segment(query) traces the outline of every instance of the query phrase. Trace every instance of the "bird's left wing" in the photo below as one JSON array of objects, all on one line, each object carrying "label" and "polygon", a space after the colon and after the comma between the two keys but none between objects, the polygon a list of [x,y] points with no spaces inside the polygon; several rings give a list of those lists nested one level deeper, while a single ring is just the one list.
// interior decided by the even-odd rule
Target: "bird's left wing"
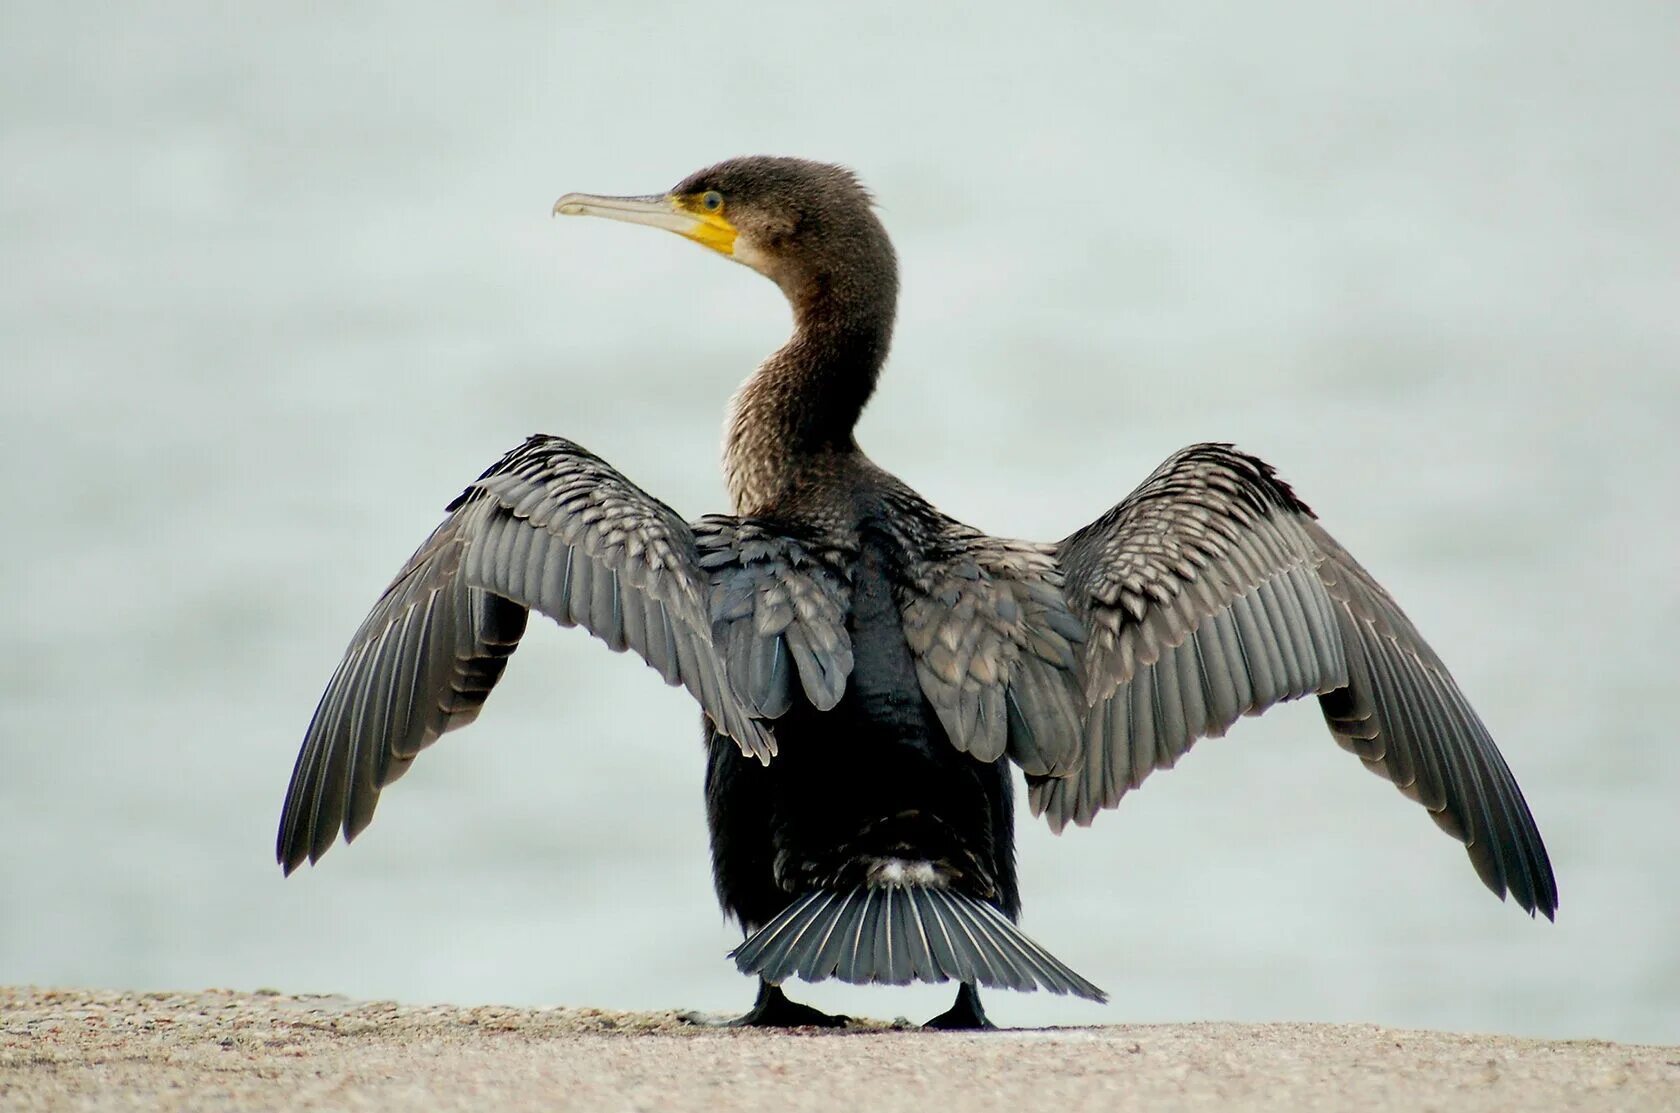
[{"label": "bird's left wing", "polygon": [[325,852],[340,831],[350,840],[370,822],[380,790],[402,774],[423,747],[475,718],[524,631],[528,609],[548,615],[563,626],[581,625],[617,651],[635,650],[670,683],[686,686],[716,726],[746,752],[766,761],[774,752],[774,740],[736,694],[712,642],[711,584],[689,523],[590,452],[560,437],[534,436],[492,466],[448,507],[448,516],[406,564],[359,628],[317,707],[295,765],[282,815],[276,856],[288,870]]},{"label": "bird's left wing", "polygon": [[853,666],[853,648],[847,624],[851,603],[847,548],[835,540],[782,523],[709,514],[695,523],[700,565],[709,575],[713,642],[736,692],[753,715],[774,719],[792,707],[796,684],[817,711],[829,711],[841,701]]}]

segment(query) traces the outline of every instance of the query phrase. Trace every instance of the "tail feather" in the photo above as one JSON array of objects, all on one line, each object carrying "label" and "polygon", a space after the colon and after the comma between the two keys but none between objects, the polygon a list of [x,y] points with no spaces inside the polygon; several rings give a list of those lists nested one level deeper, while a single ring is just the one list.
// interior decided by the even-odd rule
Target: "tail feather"
[{"label": "tail feather", "polygon": [[[867,982],[873,964],[874,938],[879,918],[878,889],[866,888],[855,934],[837,966],[838,977],[842,980],[858,983]],[[816,975],[818,979],[824,978],[827,972],[819,969]],[[737,959],[738,969],[741,962]]]},{"label": "tail feather", "polygon": [[1025,984],[1024,988],[1030,989],[1036,980],[1053,980],[1067,968],[1039,944],[1014,928],[1012,924],[991,906],[977,902],[959,912],[966,917],[976,931],[986,931],[988,920],[993,927],[1000,922],[1009,930],[998,934],[999,954],[1008,961]]},{"label": "tail feather", "polygon": [[807,915],[780,935],[767,941],[764,957],[766,963],[780,968],[794,966],[809,947],[795,951],[802,941],[808,943],[820,935],[823,927],[832,919],[832,910],[838,902],[841,895],[833,892],[812,893]]},{"label": "tail feather", "polygon": [[[951,915],[959,921],[967,939],[973,941],[977,960],[981,965],[982,984],[997,984],[1012,989],[1026,989],[1035,984],[1028,973],[1017,965],[1010,952],[1015,949],[1007,937],[989,938],[985,924],[976,918],[974,908],[957,905],[950,910]],[[995,982],[987,982],[985,978],[988,968]],[[991,947],[983,946],[981,940],[991,943]]]},{"label": "tail feather", "polygon": [[730,953],[740,970],[776,985],[794,976],[813,983],[832,977],[858,984],[960,981],[1023,991],[1043,989],[1056,994],[1071,994],[1102,1002],[1107,995],[1034,942],[993,906],[945,887],[886,885],[861,887],[844,892],[818,890],[800,897]]},{"label": "tail feather", "polygon": [[809,950],[798,971],[800,977],[807,981],[816,981],[818,970],[836,970],[848,945],[848,941],[854,936],[863,914],[864,890],[855,889],[846,893],[832,920],[817,945]]},{"label": "tail feather", "polygon": [[[913,900],[919,913],[924,937],[928,942],[932,967],[936,970],[961,971],[962,961],[948,930],[928,897],[925,889],[911,890]],[[967,978],[958,973],[952,973],[961,981],[973,981],[972,972]]]}]

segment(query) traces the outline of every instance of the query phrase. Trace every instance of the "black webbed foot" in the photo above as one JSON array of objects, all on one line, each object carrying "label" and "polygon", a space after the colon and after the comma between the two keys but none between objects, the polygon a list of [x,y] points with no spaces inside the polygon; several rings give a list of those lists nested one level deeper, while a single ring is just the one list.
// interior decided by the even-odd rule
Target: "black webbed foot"
[{"label": "black webbed foot", "polygon": [[813,1007],[791,1001],[777,985],[771,985],[761,979],[758,994],[753,1007],[742,1016],[727,1020],[715,1020],[692,1013],[683,1014],[681,1018],[684,1022],[698,1025],[722,1027],[845,1027],[850,1020],[846,1016],[825,1013]]},{"label": "black webbed foot", "polygon": [[972,983],[962,983],[952,1008],[926,1022],[923,1028],[946,1030],[995,1030],[996,1026],[989,1021],[980,1002],[977,989]]}]

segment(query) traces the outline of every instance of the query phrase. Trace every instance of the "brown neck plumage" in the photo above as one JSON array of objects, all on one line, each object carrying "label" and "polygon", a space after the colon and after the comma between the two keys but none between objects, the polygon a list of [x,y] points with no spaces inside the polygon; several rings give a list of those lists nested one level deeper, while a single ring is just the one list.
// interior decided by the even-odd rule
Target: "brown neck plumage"
[{"label": "brown neck plumage", "polygon": [[840,281],[818,280],[786,290],[795,312],[795,331],[789,342],[771,356],[745,381],[733,399],[726,435],[724,466],[735,513],[745,516],[775,516],[777,512],[794,509],[804,491],[858,450],[852,432],[874,389],[890,344],[896,300],[896,279],[890,268],[865,280]]}]

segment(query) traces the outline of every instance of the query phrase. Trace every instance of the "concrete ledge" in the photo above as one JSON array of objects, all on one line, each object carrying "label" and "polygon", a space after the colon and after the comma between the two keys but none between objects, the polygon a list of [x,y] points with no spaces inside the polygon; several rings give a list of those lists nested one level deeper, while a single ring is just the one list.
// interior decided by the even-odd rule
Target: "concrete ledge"
[{"label": "concrete ledge", "polygon": [[63,1109],[669,1110],[890,1111],[1200,1109],[1313,1110],[1680,1109],[1680,1048],[1401,1031],[1363,1025],[1199,1023],[949,1034],[877,1027],[841,1032],[736,1032],[692,1028],[670,1014],[616,1013],[590,1009],[457,1008],[229,992],[154,994],[0,988],[0,1107],[8,1111]]}]

